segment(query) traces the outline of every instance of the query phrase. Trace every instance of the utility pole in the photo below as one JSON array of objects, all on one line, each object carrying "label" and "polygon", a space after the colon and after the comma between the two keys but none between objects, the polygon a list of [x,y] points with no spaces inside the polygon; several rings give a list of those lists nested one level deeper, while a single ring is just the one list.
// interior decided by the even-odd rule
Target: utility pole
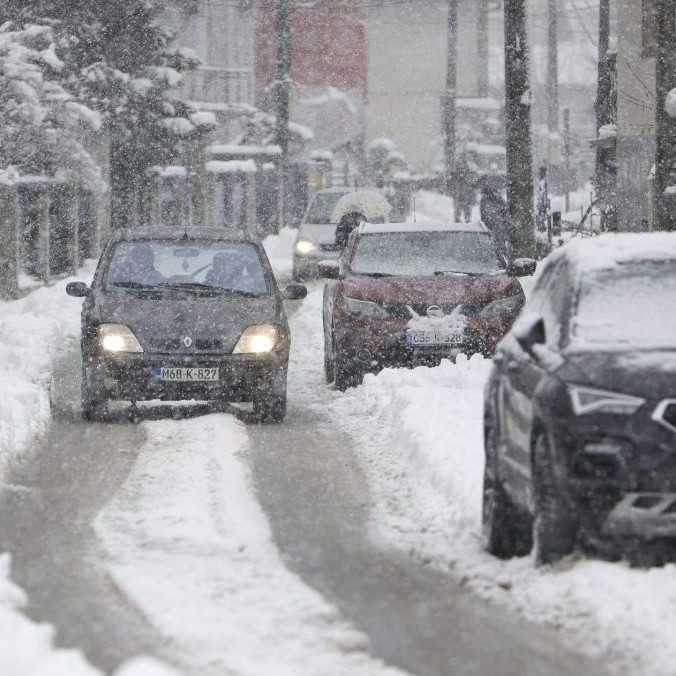
[{"label": "utility pole", "polygon": [[676,120],[665,111],[665,104],[668,93],[676,87],[676,0],[657,0],[656,6],[657,44],[656,75],[656,169],[654,187],[655,228],[662,230],[676,230],[676,216],[673,212],[673,203],[674,197],[665,195],[665,189],[676,182],[672,176],[672,168],[676,161]]},{"label": "utility pole", "polygon": [[478,77],[478,97],[488,97],[488,79],[489,57],[489,0],[478,0],[478,8],[479,16],[477,38],[478,36],[478,66],[479,70]]},{"label": "utility pole", "polygon": [[565,188],[565,206],[564,210],[567,214],[570,210],[570,191],[572,183],[570,174],[571,172],[571,143],[570,120],[570,108],[564,108],[563,113],[564,139],[564,160],[565,174],[564,178]]},{"label": "utility pole", "polygon": [[448,0],[447,63],[446,88],[444,96],[443,116],[446,183],[446,194],[455,198],[456,133],[456,101],[457,75],[457,56],[458,0]]},{"label": "utility pole", "polygon": [[[595,104],[597,137],[601,127],[612,122],[613,112],[610,105],[611,89],[612,85],[611,80],[610,64],[608,56],[610,24],[610,0],[599,0],[598,63],[597,95]],[[607,180],[603,159],[603,149],[597,141],[596,149],[595,178],[597,195],[605,202],[609,201],[606,194]]]},{"label": "utility pole", "polygon": [[513,257],[533,257],[535,253],[535,244],[533,214],[533,180],[531,130],[531,94],[529,82],[529,55],[526,26],[526,0],[504,0],[505,49],[505,112],[507,167],[507,198],[509,214],[510,241]]},{"label": "utility pole", "polygon": [[276,99],[276,142],[281,150],[279,165],[278,190],[278,212],[277,227],[278,231],[287,224],[288,208],[289,138],[289,114],[291,58],[291,34],[289,10],[289,0],[277,0],[276,31],[278,41],[277,46]]},{"label": "utility pole", "polygon": [[553,162],[552,149],[552,134],[558,134],[559,124],[558,49],[558,29],[557,0],[548,0],[548,52],[547,75],[547,92],[548,114],[547,118],[549,136],[547,149],[548,164],[551,168]]}]

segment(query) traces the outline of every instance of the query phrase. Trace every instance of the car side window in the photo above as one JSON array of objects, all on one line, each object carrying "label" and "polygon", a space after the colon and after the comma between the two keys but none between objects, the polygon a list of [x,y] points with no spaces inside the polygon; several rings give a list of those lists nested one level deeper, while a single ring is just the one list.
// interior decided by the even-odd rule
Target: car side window
[{"label": "car side window", "polygon": [[559,262],[550,269],[550,274],[545,287],[543,288],[542,301],[540,312],[544,320],[547,346],[555,350],[560,349],[564,332],[563,329],[574,292],[570,264],[564,260]]}]

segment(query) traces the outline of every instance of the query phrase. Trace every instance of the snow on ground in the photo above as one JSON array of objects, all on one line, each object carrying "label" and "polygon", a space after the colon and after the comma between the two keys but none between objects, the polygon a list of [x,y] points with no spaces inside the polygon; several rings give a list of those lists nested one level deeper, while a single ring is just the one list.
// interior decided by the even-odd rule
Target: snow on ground
[{"label": "snow on ground", "polygon": [[371,488],[373,505],[371,529],[373,537],[415,556],[422,564],[434,565],[455,575],[461,583],[488,600],[511,608],[527,619],[556,628],[572,648],[600,657],[617,673],[663,676],[674,674],[676,646],[671,638],[676,621],[676,565],[642,571],[622,564],[571,557],[553,567],[536,570],[529,556],[503,562],[482,551],[480,537],[483,454],[482,429],[483,389],[491,363],[479,357],[443,363],[438,368],[388,369],[376,376],[367,375],[363,386],[340,393],[325,385],[322,378],[321,289],[314,288],[292,322],[295,350],[289,377],[290,394],[329,413],[335,424],[351,434]]},{"label": "snow on ground", "polygon": [[143,423],[147,439],[123,488],[97,519],[95,527],[109,554],[109,568],[117,584],[135,601],[155,628],[176,646],[178,658],[191,673],[246,676],[311,674],[317,676],[401,674],[368,657],[365,650],[368,639],[341,620],[337,610],[286,568],[272,540],[270,526],[255,497],[246,463],[248,440],[245,426],[230,415],[215,414],[191,420]]},{"label": "snow on ground", "polygon": [[285,227],[277,235],[270,235],[264,239],[263,244],[274,271],[275,275],[280,283],[291,279],[292,273],[292,262],[293,250],[298,232],[295,228]]},{"label": "snow on ground", "polygon": [[[38,288],[20,300],[0,302],[0,388],[3,398],[0,408],[0,482],[9,465],[28,449],[36,438],[45,431],[50,416],[49,401],[49,386],[53,359],[64,347],[65,343],[80,335],[80,303],[65,294],[65,286],[69,279],[60,281],[51,286]],[[81,273],[81,279],[90,280],[94,267],[91,261],[86,264]]]}]

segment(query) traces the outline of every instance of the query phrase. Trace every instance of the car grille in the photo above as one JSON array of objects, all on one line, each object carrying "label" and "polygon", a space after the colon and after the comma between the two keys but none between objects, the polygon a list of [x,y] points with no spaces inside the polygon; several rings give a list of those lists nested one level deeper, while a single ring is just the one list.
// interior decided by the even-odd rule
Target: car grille
[{"label": "car grille", "polygon": [[195,338],[193,343],[190,347],[186,347],[181,338],[173,338],[150,341],[149,345],[150,351],[162,353],[181,353],[208,352],[222,352],[223,348],[223,340],[219,338]]},{"label": "car grille", "polygon": [[676,400],[671,399],[660,402],[654,412],[652,418],[658,423],[676,433]]},{"label": "car grille", "polygon": [[[427,311],[429,307],[434,306],[439,307],[444,315],[449,315],[459,306],[457,304],[410,303],[412,304],[386,304],[383,306],[391,316],[395,317],[408,319],[412,317],[411,310],[421,317],[427,316]],[[461,314],[468,317],[476,315],[480,311],[482,306],[476,305],[462,304]]]}]

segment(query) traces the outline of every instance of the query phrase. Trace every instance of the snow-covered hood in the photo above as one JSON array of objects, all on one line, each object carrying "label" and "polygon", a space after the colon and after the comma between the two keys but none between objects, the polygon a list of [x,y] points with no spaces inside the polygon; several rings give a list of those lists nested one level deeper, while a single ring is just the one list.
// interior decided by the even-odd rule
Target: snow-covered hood
[{"label": "snow-covered hood", "polygon": [[310,224],[304,223],[299,227],[298,234],[298,241],[309,241],[316,244],[334,244],[336,239],[336,224]]},{"label": "snow-covered hood", "polygon": [[476,276],[458,275],[448,275],[432,277],[418,277],[400,276],[377,278],[356,275],[347,277],[343,282],[345,295],[361,300],[367,300],[389,304],[420,306],[421,305],[438,305],[442,306],[463,304],[476,305],[483,305],[493,301],[523,293],[520,283],[515,279],[505,274]]},{"label": "snow-covered hood", "polygon": [[642,351],[629,349],[625,351],[603,352],[598,351],[570,352],[566,354],[566,361],[559,371],[559,375],[566,381],[651,399],[676,398],[676,349],[667,351],[661,350]]},{"label": "snow-covered hood", "polygon": [[208,297],[176,298],[151,298],[123,293],[119,295],[97,294],[91,316],[101,322],[123,324],[132,330],[145,350],[150,352],[163,342],[190,336],[194,340],[221,339],[224,351],[231,351],[244,330],[254,324],[274,322],[279,323],[283,321],[278,301],[274,296],[259,298]]}]

